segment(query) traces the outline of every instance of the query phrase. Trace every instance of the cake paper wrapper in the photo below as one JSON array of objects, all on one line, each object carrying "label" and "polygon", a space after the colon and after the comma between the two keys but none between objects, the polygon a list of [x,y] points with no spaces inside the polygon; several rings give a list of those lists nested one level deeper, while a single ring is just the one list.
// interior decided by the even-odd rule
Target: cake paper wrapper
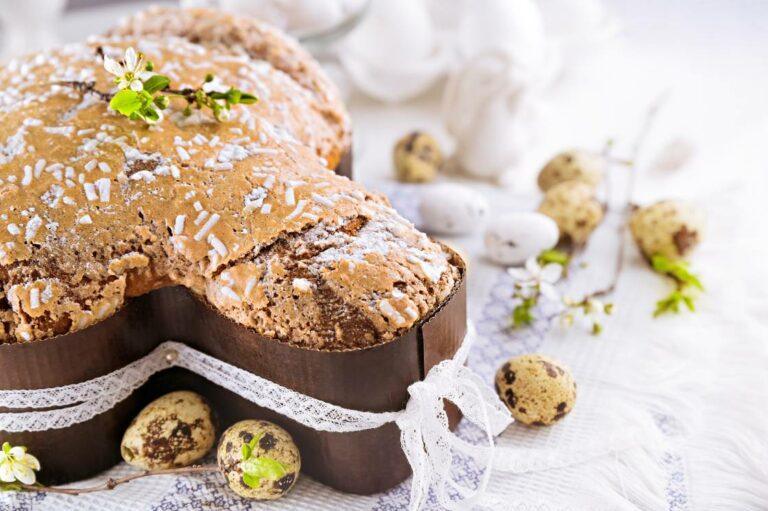
[{"label": "cake paper wrapper", "polygon": [[[166,340],[179,341],[223,361],[301,393],[345,408],[375,412],[403,410],[408,400],[408,386],[422,379],[432,366],[454,355],[466,334],[466,285],[462,261],[455,254],[453,262],[462,268],[462,277],[449,297],[427,317],[393,341],[365,348],[343,351],[325,351],[302,348],[268,338],[229,319],[182,287],[167,287],[130,300],[117,314],[84,330],[36,342],[0,345],[0,389],[40,389],[82,382],[112,372],[144,356]],[[10,433],[0,431],[0,440],[25,446],[42,461],[39,479],[48,485],[83,479],[120,462],[119,441],[132,418],[151,400],[174,390],[194,390],[207,398],[217,415],[219,432],[237,420],[258,418],[273,421],[289,431],[300,448],[304,474],[341,491],[364,494],[380,493],[410,476],[410,468],[400,446],[400,431],[394,422],[375,429],[349,433],[318,432],[268,409],[262,408],[192,372],[177,367],[160,372],[113,409],[73,426],[39,432]],[[449,403],[447,409],[453,427],[461,416]]]}]

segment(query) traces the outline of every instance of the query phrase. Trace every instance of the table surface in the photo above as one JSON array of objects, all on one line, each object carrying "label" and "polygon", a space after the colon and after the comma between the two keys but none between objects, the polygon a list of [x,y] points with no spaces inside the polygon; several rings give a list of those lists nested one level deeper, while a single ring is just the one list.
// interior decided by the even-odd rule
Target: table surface
[{"label": "table surface", "polygon": [[[701,316],[726,320],[735,306],[746,315],[740,339],[701,336],[701,349],[716,353],[708,369],[722,379],[722,388],[711,397],[727,409],[732,396],[752,395],[756,403],[768,398],[768,382],[750,370],[768,361],[765,339],[768,332],[768,269],[760,262],[768,253],[762,221],[768,207],[758,196],[768,190],[763,179],[768,170],[761,153],[768,135],[768,2],[715,0],[677,2],[617,0],[608,4],[623,24],[620,35],[602,48],[570,65],[566,74],[546,93],[548,116],[544,135],[529,151],[504,188],[485,183],[470,184],[486,193],[495,211],[536,205],[535,175],[543,160],[562,148],[574,146],[600,148],[607,138],[630,141],[648,104],[661,93],[670,94],[639,163],[641,168],[666,142],[684,138],[695,150],[693,159],[684,169],[667,175],[641,176],[635,198],[639,203],[671,196],[713,201],[708,209],[722,238],[706,242],[702,269],[716,290],[705,295]],[[440,85],[414,100],[399,105],[386,105],[355,94],[348,101],[355,128],[356,177],[374,188],[404,191],[391,182],[391,149],[395,140],[415,127],[430,130],[450,149],[451,143],[442,126],[440,115]],[[483,259],[481,233],[446,239],[469,256],[471,272],[470,289],[472,318],[484,315],[489,295],[498,284],[500,269]],[[73,41],[107,27],[119,16],[138,9],[144,2],[69,12],[57,29],[62,40]],[[768,499],[768,490],[739,474],[766,469],[754,466],[747,470],[749,455],[740,454],[734,462],[736,472],[729,488],[723,488],[722,502],[741,503],[740,509],[759,508],[760,498]],[[762,407],[751,416],[728,417],[712,405],[703,412],[703,422],[716,422],[721,428],[738,428],[749,422],[757,432],[765,432],[768,422]],[[715,460],[706,470],[694,464],[694,453],[687,462],[688,490],[692,502],[720,477]],[[695,319],[680,319],[675,331],[685,336],[699,335]],[[749,445],[763,461],[768,458],[765,440]],[[731,454],[726,447],[718,456],[721,461]],[[733,352],[735,342],[749,353]],[[725,296],[738,298],[738,303],[727,302]],[[719,295],[720,286],[733,292]],[[728,196],[727,203],[712,198]]]}]

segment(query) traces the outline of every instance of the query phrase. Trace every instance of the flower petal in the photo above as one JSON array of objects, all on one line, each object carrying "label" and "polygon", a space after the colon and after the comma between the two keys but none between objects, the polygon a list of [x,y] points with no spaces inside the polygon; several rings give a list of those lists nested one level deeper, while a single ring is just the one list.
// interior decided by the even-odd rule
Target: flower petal
[{"label": "flower petal", "polygon": [[120,63],[113,59],[105,56],[104,61],[104,68],[110,73],[116,76],[121,76],[125,73],[123,67]]},{"label": "flower petal", "polygon": [[542,295],[548,299],[554,301],[560,301],[560,296],[555,287],[550,284],[546,282],[541,282],[539,285],[539,289]]},{"label": "flower petal", "polygon": [[136,92],[140,92],[143,88],[144,86],[142,81],[138,79],[135,79],[130,82],[130,89]]},{"label": "flower petal", "polygon": [[136,76],[142,81],[146,81],[156,74],[154,72],[146,71],[139,71],[141,72],[137,72]]},{"label": "flower petal", "polygon": [[597,314],[600,314],[604,313],[605,309],[603,302],[597,299],[591,299],[590,298],[589,303],[590,312]]},{"label": "flower petal", "polygon": [[0,464],[0,481],[5,482],[14,482],[15,478],[13,472],[13,464],[10,460]]},{"label": "flower petal", "polygon": [[540,276],[541,280],[553,284],[559,280],[561,276],[564,268],[560,265],[555,263],[551,263],[546,265],[541,269]]},{"label": "flower petal", "polygon": [[129,47],[125,53],[125,66],[126,70],[131,71],[135,71],[138,61],[138,57],[133,47]]},{"label": "flower petal", "polygon": [[524,281],[529,280],[531,276],[527,270],[520,268],[508,268],[507,271],[508,275],[517,281]]},{"label": "flower petal", "polygon": [[38,459],[34,456],[30,454],[26,454],[20,461],[24,465],[34,470],[40,470],[41,467]]},{"label": "flower petal", "polygon": [[13,474],[18,481],[22,483],[27,485],[34,484],[36,477],[34,471],[30,468],[22,464],[18,463],[13,463]]},{"label": "flower petal", "polygon": [[218,77],[213,77],[215,78],[211,81],[203,84],[202,88],[204,92],[209,93],[214,92],[225,93],[229,91],[229,87],[224,84]]},{"label": "flower petal", "polygon": [[21,459],[25,456],[26,452],[26,451],[23,447],[17,446],[11,449],[9,453],[10,457],[14,460],[17,461]]},{"label": "flower petal", "polygon": [[541,270],[541,266],[539,265],[535,256],[531,256],[526,262],[525,265],[526,270],[533,276],[538,276]]}]

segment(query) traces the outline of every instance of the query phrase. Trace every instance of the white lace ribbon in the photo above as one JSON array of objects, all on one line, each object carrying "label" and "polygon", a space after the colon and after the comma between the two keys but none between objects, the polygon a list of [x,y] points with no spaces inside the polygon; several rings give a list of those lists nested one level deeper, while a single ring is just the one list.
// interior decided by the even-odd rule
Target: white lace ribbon
[{"label": "white lace ribbon", "polygon": [[[261,406],[270,409],[312,429],[333,432],[349,432],[377,428],[394,421],[401,430],[401,445],[413,472],[410,509],[417,510],[424,504],[432,488],[439,504],[448,509],[469,509],[475,506],[505,509],[505,503],[485,493],[493,469],[518,473],[565,466],[583,461],[586,452],[595,452],[591,447],[568,453],[495,447],[494,438],[512,422],[509,412],[493,390],[476,374],[464,365],[474,337],[472,327],[455,356],[434,366],[422,380],[408,387],[410,398],[404,411],[377,413],[346,409],[299,393],[177,342],[165,342],[143,358],[111,373],[85,382],[54,388],[31,390],[0,390],[0,407],[24,411],[0,413],[0,431],[12,432],[37,431],[65,428],[88,420],[112,408],[144,383],[154,374],[170,367],[183,367]],[[485,438],[481,445],[469,444],[450,431],[444,404],[445,399],[454,403],[467,419],[483,430]],[[476,488],[469,488],[457,482],[450,474],[455,453],[473,458],[483,472]],[[632,439],[616,439],[609,448],[620,449]]]}]

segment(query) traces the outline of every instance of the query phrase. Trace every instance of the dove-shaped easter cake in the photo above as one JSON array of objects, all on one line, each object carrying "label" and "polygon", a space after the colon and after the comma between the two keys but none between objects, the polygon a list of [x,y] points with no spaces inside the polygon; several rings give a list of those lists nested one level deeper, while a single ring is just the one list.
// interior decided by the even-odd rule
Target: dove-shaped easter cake
[{"label": "dove-shaped easter cake", "polygon": [[[257,21],[204,10],[152,9],[125,21],[107,35],[6,62],[0,74],[0,389],[57,387],[98,377],[134,361],[168,338],[185,343],[298,391],[343,406],[374,411],[399,410],[406,404],[408,384],[422,378],[431,365],[453,354],[464,332],[463,263],[451,250],[420,233],[381,197],[334,171],[350,151],[350,120],[333,87],[316,62],[290,38]],[[243,416],[279,417],[197,377],[176,371],[156,379],[109,412],[77,426],[45,432],[10,434],[42,459],[42,480],[71,480],[110,466],[119,458],[116,441],[133,412],[160,391],[194,387],[210,399],[225,423]],[[394,426],[354,435],[320,433],[287,420],[280,423],[297,438],[309,474],[340,489],[365,493],[386,489],[409,474]],[[93,452],[90,461],[75,452]],[[366,460],[379,458],[376,470]]]}]

